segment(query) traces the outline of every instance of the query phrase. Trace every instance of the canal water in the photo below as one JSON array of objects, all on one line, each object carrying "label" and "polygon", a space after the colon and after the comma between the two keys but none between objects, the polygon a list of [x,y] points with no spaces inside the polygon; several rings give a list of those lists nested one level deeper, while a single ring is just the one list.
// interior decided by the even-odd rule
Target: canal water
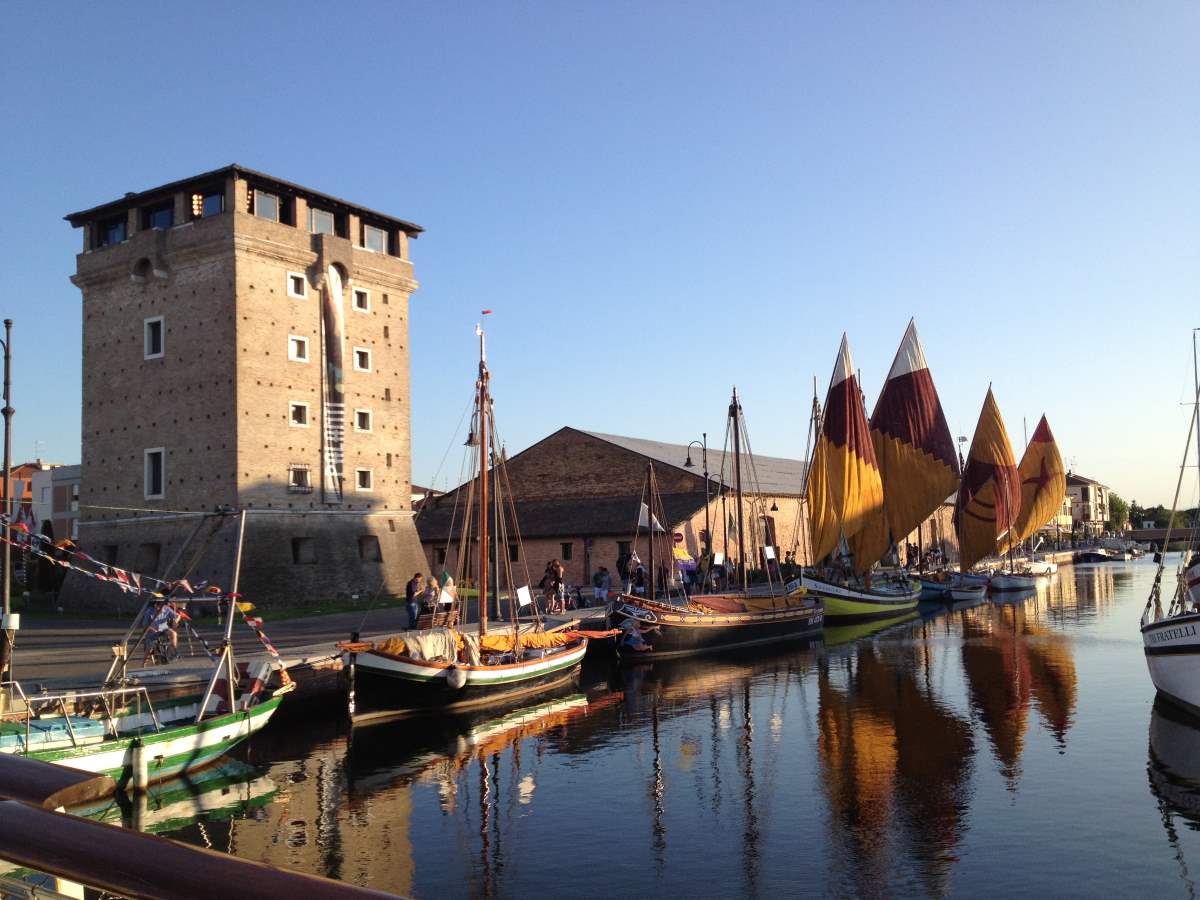
[{"label": "canal water", "polygon": [[334,710],[310,722],[298,716],[271,725],[243,754],[192,790],[162,788],[139,814],[142,827],[217,850],[416,897],[842,896],[1193,895],[1200,872],[1200,726],[1154,700],[1136,626],[1155,567],[1141,562],[1063,568],[1033,595],[951,609],[939,606],[875,628],[829,629],[822,643],[624,668],[588,663],[580,687],[515,710],[450,721],[411,721],[350,731]]}]

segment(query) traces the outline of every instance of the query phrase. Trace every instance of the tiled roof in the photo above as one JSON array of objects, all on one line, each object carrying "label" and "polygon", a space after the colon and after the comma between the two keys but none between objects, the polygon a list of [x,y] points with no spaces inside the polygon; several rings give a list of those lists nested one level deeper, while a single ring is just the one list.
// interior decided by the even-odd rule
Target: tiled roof
[{"label": "tiled roof", "polygon": [[[804,460],[757,455],[752,456],[742,453],[743,488],[748,493],[798,496],[803,494],[806,465]],[[584,434],[618,446],[661,463],[682,469],[688,454],[688,445],[670,443],[580,430]],[[710,476],[715,479],[719,478],[724,458],[725,484],[733,484],[733,453],[726,455],[721,449],[710,446],[708,456]],[[685,470],[692,474],[702,476],[700,449],[693,446],[693,467]]]},{"label": "tiled roof", "polygon": [[[617,497],[540,500],[520,500],[513,502],[522,539],[600,535],[632,535],[636,526],[641,498],[639,494]],[[452,493],[426,501],[416,518],[416,525],[422,542],[442,543],[451,538],[457,539],[464,513],[461,507],[456,511]],[[687,519],[704,506],[705,494],[701,491],[692,493],[664,494],[660,497],[667,522],[663,525],[671,527]]]},{"label": "tiled roof", "polygon": [[1068,472],[1066,477],[1068,485],[1096,485],[1107,488],[1107,486],[1100,482],[1094,480],[1074,473]]}]

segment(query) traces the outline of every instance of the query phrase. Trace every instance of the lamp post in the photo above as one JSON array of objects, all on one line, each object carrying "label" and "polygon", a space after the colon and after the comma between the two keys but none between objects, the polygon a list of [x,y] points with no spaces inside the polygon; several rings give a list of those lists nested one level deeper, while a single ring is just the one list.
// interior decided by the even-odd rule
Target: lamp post
[{"label": "lamp post", "polygon": [[[3,387],[4,407],[1,411],[4,421],[3,452],[4,482],[3,493],[5,514],[10,525],[13,520],[11,470],[11,421],[14,411],[11,405],[10,390],[11,338],[12,320],[4,319],[5,337],[3,342],[4,360]],[[0,624],[4,632],[4,637],[0,644],[0,681],[6,682],[10,680],[12,636],[11,595],[11,547],[6,523],[3,550],[3,620]]]},{"label": "lamp post", "polygon": [[684,467],[693,469],[694,465],[690,455],[690,449],[692,445],[700,445],[702,452],[702,469],[705,486],[705,543],[706,557],[712,558],[712,538],[709,505],[709,474],[707,460],[706,432],[702,432],[702,441],[691,441],[687,446],[687,452]]}]

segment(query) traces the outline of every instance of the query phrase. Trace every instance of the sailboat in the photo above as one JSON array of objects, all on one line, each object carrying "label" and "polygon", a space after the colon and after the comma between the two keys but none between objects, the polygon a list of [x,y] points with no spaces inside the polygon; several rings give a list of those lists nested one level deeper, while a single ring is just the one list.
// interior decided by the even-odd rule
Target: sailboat
[{"label": "sailboat", "polygon": [[1016,523],[1021,503],[1021,487],[1016,464],[1007,433],[992,391],[989,386],[965,464],[956,504],[955,514],[960,552],[960,580],[951,591],[953,599],[970,599],[964,594],[972,587],[966,580],[970,569],[980,560],[996,552],[999,541],[1005,539]]},{"label": "sailboat", "polygon": [[[240,513],[232,592],[215,601],[227,606],[223,638],[219,651],[211,655],[213,665],[205,691],[197,701],[181,705],[165,699],[160,717],[146,686],[109,679],[96,690],[82,690],[26,695],[16,680],[3,684],[10,710],[0,722],[0,751],[112,777],[121,786],[131,785],[138,792],[151,784],[208,766],[246,738],[265,727],[283,699],[296,685],[282,672],[282,685],[272,690],[265,687],[263,678],[256,679],[256,689],[240,691],[232,637],[246,511]],[[78,714],[91,708],[97,711],[92,715]]]},{"label": "sailboat", "polygon": [[[1194,434],[1200,426],[1200,374],[1194,382],[1195,397],[1170,516],[1161,552],[1156,554],[1157,570],[1140,623],[1145,655],[1152,681],[1160,694],[1196,714],[1200,713],[1200,607],[1197,603],[1195,579],[1200,578],[1200,559],[1194,549],[1186,551],[1177,573],[1175,589],[1165,612],[1162,601],[1162,578],[1176,517],[1181,489]],[[1197,365],[1196,339],[1193,331],[1194,373]],[[1200,458],[1200,435],[1196,435],[1197,454]]]},{"label": "sailboat", "polygon": [[812,558],[818,564],[836,550],[843,537],[850,552],[839,574],[829,566],[804,572],[803,585],[824,598],[828,622],[890,618],[916,608],[923,587],[901,571],[890,577],[870,571],[896,540],[903,540],[952,493],[958,475],[953,445],[914,322],[910,321],[869,424],[866,417],[845,334],[843,338],[821,416],[814,400],[814,426],[818,433],[806,487]]},{"label": "sailboat", "polygon": [[[656,628],[646,639],[651,649],[629,654],[625,658],[645,659],[681,656],[704,651],[801,638],[818,634],[823,626],[822,600],[799,589],[799,584],[784,585],[778,577],[779,568],[770,564],[775,549],[765,544],[762,548],[767,583],[750,585],[746,557],[743,476],[742,468],[744,427],[740,402],[735,388],[728,411],[732,438],[737,541],[739,556],[736,568],[738,589],[688,597],[674,584],[673,565],[659,562],[673,560],[670,536],[660,523],[666,520],[658,495],[653,464],[648,464],[638,524],[647,530],[649,586],[645,595],[619,593],[610,606],[608,620],[613,628],[628,628],[630,621],[642,629]],[[665,569],[668,583],[663,584],[659,569]],[[635,532],[633,546],[639,545]]]},{"label": "sailboat", "polygon": [[[527,568],[521,586],[507,554],[498,554],[496,577],[508,587],[509,623],[489,632],[488,597],[492,544],[489,530],[494,518],[498,546],[521,542],[514,508],[501,493],[508,487],[503,453],[490,453],[499,443],[496,436],[484,330],[476,325],[480,353],[470,440],[472,470],[465,519],[461,525],[457,579],[445,576],[438,604],[447,611],[434,617],[446,623],[402,632],[371,642],[355,640],[340,642],[349,674],[349,713],[354,723],[420,712],[441,712],[475,708],[531,696],[558,688],[576,678],[588,645],[589,632],[566,629],[546,629],[533,600]],[[468,560],[476,551],[479,620],[477,628],[455,626],[464,602],[457,586],[466,580]],[[358,691],[361,687],[363,699],[376,701],[374,710],[358,711]]]},{"label": "sailboat", "polygon": [[1019,512],[1011,529],[1000,546],[1001,553],[1007,553],[1009,560],[1009,572],[993,574],[991,582],[993,591],[1036,589],[1036,575],[1030,572],[1015,572],[1012,553],[1057,514],[1066,495],[1066,479],[1063,461],[1045,416],[1043,414],[1018,467],[1021,496]]}]

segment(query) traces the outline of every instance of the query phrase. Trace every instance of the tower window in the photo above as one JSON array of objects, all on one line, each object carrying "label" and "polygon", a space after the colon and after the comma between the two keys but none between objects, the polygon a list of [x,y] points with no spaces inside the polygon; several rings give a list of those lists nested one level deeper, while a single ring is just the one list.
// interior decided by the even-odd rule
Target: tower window
[{"label": "tower window", "polygon": [[257,216],[272,221],[280,221],[280,199],[278,195],[257,189],[251,189],[251,198],[252,212]]},{"label": "tower window", "polygon": [[294,401],[290,403],[289,421],[291,425],[295,427],[309,427],[309,404],[306,402],[300,402]]},{"label": "tower window", "polygon": [[289,492],[298,493],[309,493],[313,490],[310,478],[310,466],[303,464],[294,464],[289,466],[288,475],[288,484]]},{"label": "tower window", "polygon": [[368,372],[372,372],[371,361],[371,353],[370,349],[354,347],[354,367],[355,371]]},{"label": "tower window", "polygon": [[355,409],[355,431],[370,433],[373,429],[372,414],[370,410],[364,409]]},{"label": "tower window", "polygon": [[144,498],[149,499],[161,499],[164,495],[164,465],[165,449],[161,448],[144,449]]},{"label": "tower window", "polygon": [[360,560],[367,561],[374,561],[378,562],[382,559],[379,540],[376,535],[364,535],[358,537],[358,547]]},{"label": "tower window", "polygon": [[383,253],[387,252],[387,232],[383,229],[369,225],[363,224],[362,244],[363,248],[372,252]]},{"label": "tower window", "polygon": [[573,542],[560,542],[560,548],[561,552],[560,559],[565,562],[571,560],[573,555]]},{"label": "tower window", "polygon": [[310,537],[294,537],[291,542],[292,544],[292,556],[294,564],[316,564],[317,560],[315,540]]},{"label": "tower window", "polygon": [[222,188],[213,188],[201,192],[193,193],[191,197],[192,215],[193,219],[206,218],[224,212],[224,192]]},{"label": "tower window", "polygon": [[336,234],[336,220],[334,214],[328,211],[309,207],[309,227],[311,232],[315,234],[328,234],[332,235]]},{"label": "tower window", "polygon": [[353,301],[352,306],[356,311],[365,312],[370,312],[370,294],[368,290],[356,288],[353,292]]},{"label": "tower window", "polygon": [[288,359],[292,361],[309,362],[308,343],[308,338],[303,336],[289,335],[288,342]]},{"label": "tower window", "polygon": [[307,280],[304,274],[292,272],[287,272],[287,292],[289,297],[304,299],[307,297]]},{"label": "tower window", "polygon": [[164,341],[163,316],[158,316],[144,319],[144,359],[151,359],[161,358],[164,354]]},{"label": "tower window", "polygon": [[368,468],[360,468],[356,470],[356,490],[361,491],[373,491],[373,471]]},{"label": "tower window", "polygon": [[127,238],[127,218],[123,215],[100,222],[95,226],[96,230],[95,244],[97,248],[121,243]]},{"label": "tower window", "polygon": [[143,229],[168,229],[173,226],[174,214],[173,202],[167,202],[147,208],[143,211]]}]

